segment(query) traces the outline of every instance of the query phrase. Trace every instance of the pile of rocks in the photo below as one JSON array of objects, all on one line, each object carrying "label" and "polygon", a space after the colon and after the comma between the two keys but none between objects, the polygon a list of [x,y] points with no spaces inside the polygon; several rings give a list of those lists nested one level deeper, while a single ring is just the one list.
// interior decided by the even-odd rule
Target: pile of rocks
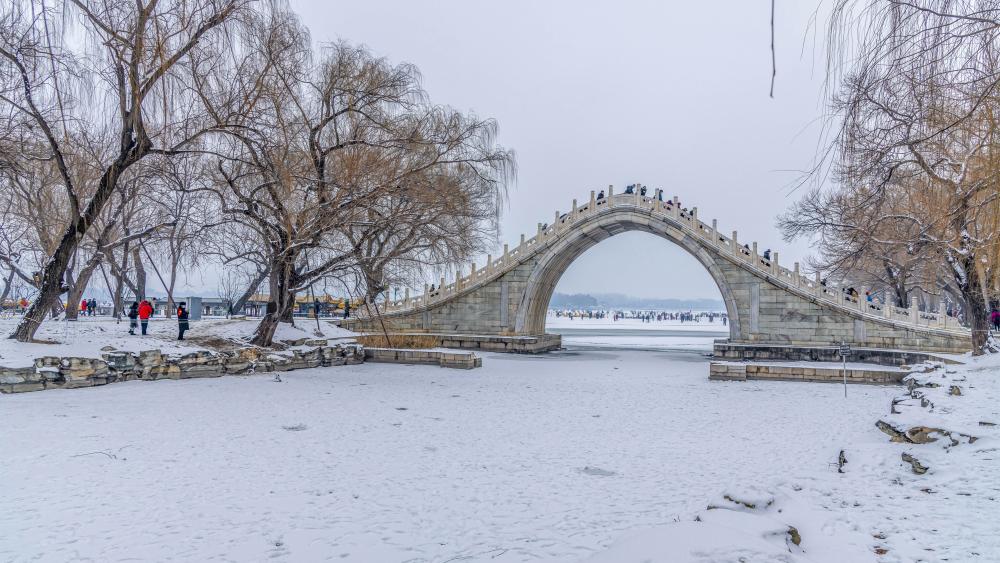
[{"label": "pile of rocks", "polygon": [[19,368],[0,367],[0,392],[9,393],[87,387],[129,380],[185,379],[334,366],[363,363],[365,356],[364,348],[358,344],[330,344],[324,340],[304,340],[292,349],[276,352],[253,347],[247,347],[225,352],[200,351],[178,356],[166,356],[159,350],[146,350],[137,354],[110,349],[104,351],[101,359],[73,357],[62,358],[49,356],[34,359],[34,366]]}]

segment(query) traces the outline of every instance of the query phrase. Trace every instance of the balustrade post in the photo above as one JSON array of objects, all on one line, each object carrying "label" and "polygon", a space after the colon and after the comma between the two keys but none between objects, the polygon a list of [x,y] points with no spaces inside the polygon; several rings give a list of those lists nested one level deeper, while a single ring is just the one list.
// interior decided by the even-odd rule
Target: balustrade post
[{"label": "balustrade post", "polygon": [[520,243],[518,248],[522,250],[525,244],[525,235],[523,232],[520,237]]},{"label": "balustrade post", "polygon": [[429,284],[425,283],[424,284],[423,301],[425,304],[429,301],[430,297]]},{"label": "balustrade post", "polygon": [[696,228],[698,227],[698,212],[697,214],[698,208],[694,206],[691,210],[691,212],[690,216]]},{"label": "balustrade post", "polygon": [[573,200],[571,217],[575,217],[578,211],[577,200],[574,198]]},{"label": "balustrade post", "polygon": [[713,218],[712,221],[711,234],[713,247],[717,247],[719,242],[718,232],[717,225],[717,219]]},{"label": "balustrade post", "polygon": [[588,209],[589,212],[594,212],[596,209],[596,195],[594,190],[591,190],[590,195],[590,201]]},{"label": "balustrade post", "polygon": [[[859,311],[863,312],[867,312],[867,300],[864,291],[858,293],[858,301],[857,306]],[[866,288],[861,288],[863,290]]]},{"label": "balustrade post", "polygon": [[556,209],[553,225],[554,229],[554,233],[557,233],[559,231],[560,221],[560,213]]},{"label": "balustrade post", "polygon": [[916,303],[911,303],[909,312],[910,320],[913,324],[919,324],[919,311]]},{"label": "balustrade post", "polygon": [[801,286],[800,266],[799,262],[794,262],[794,283],[796,287]]},{"label": "balustrade post", "polygon": [[537,222],[536,242],[540,241],[541,239],[543,229],[542,228],[542,224],[540,221],[538,224]]},{"label": "balustrade post", "polygon": [[609,185],[607,195],[608,200],[607,203],[607,207],[611,209],[614,205],[613,194],[613,185]]},{"label": "balustrade post", "polygon": [[780,275],[780,271],[778,259],[779,256],[777,250],[772,253],[771,267],[772,273],[776,276]]},{"label": "balustrade post", "polygon": [[752,264],[756,267],[760,264],[759,260],[758,249],[758,244],[755,240],[752,244],[752,248],[751,255]]},{"label": "balustrade post", "polygon": [[737,237],[737,231],[733,229],[731,240],[731,248],[733,255],[737,255],[739,252],[739,247]]},{"label": "balustrade post", "polygon": [[488,272],[492,267],[492,258],[491,254],[488,254],[487,258],[487,262],[486,269]]},{"label": "balustrade post", "polygon": [[883,309],[884,317],[888,319],[892,319],[893,313],[894,305],[883,301]]},{"label": "balustrade post", "polygon": [[504,265],[506,265],[508,261],[509,257],[509,248],[507,243],[504,243],[503,248],[503,256],[502,261]]},{"label": "balustrade post", "polygon": [[471,267],[469,279],[474,282],[476,277],[477,271],[476,264],[473,262],[471,265]]}]

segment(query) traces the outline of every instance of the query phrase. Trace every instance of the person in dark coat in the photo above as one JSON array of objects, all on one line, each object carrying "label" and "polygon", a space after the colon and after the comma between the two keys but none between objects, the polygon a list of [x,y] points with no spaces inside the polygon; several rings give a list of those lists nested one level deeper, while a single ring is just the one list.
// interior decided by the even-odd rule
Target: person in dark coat
[{"label": "person in dark coat", "polygon": [[88,311],[90,316],[94,316],[97,312],[98,304],[96,300],[92,298],[89,303],[88,306]]},{"label": "person in dark coat", "polygon": [[133,301],[130,307],[127,315],[129,319],[129,334],[134,336],[135,332],[134,332],[138,325],[138,314],[139,302]]},{"label": "person in dark coat", "polygon": [[189,328],[189,313],[186,307],[186,302],[180,302],[177,310],[178,328],[179,331],[178,336],[178,340],[184,340],[184,334]]},{"label": "person in dark coat", "polygon": [[993,327],[996,332],[1000,333],[1000,310],[993,308],[991,315],[991,319]]},{"label": "person in dark coat", "polygon": [[344,313],[344,319],[349,318],[351,309],[349,300],[345,300]]}]

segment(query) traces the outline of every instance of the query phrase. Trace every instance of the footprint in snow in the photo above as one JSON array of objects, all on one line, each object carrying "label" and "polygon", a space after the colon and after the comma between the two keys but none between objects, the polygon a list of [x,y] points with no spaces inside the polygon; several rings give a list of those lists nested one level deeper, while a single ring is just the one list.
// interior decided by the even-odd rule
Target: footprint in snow
[{"label": "footprint in snow", "polygon": [[594,467],[586,466],[583,468],[579,469],[579,471],[585,474],[595,476],[604,476],[604,477],[617,475],[617,472],[605,470],[600,468]]}]

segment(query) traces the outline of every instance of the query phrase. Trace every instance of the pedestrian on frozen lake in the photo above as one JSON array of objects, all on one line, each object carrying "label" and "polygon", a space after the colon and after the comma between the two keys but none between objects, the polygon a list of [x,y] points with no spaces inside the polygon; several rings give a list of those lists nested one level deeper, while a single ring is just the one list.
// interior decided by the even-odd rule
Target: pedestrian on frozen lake
[{"label": "pedestrian on frozen lake", "polygon": [[82,300],[80,304],[79,309],[80,316],[86,316],[87,312],[88,301],[86,299]]},{"label": "pedestrian on frozen lake", "polygon": [[131,305],[128,313],[129,323],[129,334],[134,336],[135,332],[134,332],[138,325],[138,316],[139,302],[133,301]]},{"label": "pedestrian on frozen lake", "polygon": [[189,328],[189,313],[186,307],[186,302],[180,302],[177,310],[178,328],[178,340],[184,340],[184,334]]},{"label": "pedestrian on frozen lake", "polygon": [[88,304],[88,312],[90,316],[94,316],[97,312],[98,304],[96,299],[92,298]]},{"label": "pedestrian on frozen lake", "polygon": [[153,312],[153,307],[148,300],[143,299],[138,306],[138,316],[140,321],[141,331],[141,335],[146,335],[148,327],[149,319]]},{"label": "pedestrian on frozen lake", "polygon": [[1000,310],[994,307],[991,314],[991,320],[993,327],[994,331],[1000,333]]}]

